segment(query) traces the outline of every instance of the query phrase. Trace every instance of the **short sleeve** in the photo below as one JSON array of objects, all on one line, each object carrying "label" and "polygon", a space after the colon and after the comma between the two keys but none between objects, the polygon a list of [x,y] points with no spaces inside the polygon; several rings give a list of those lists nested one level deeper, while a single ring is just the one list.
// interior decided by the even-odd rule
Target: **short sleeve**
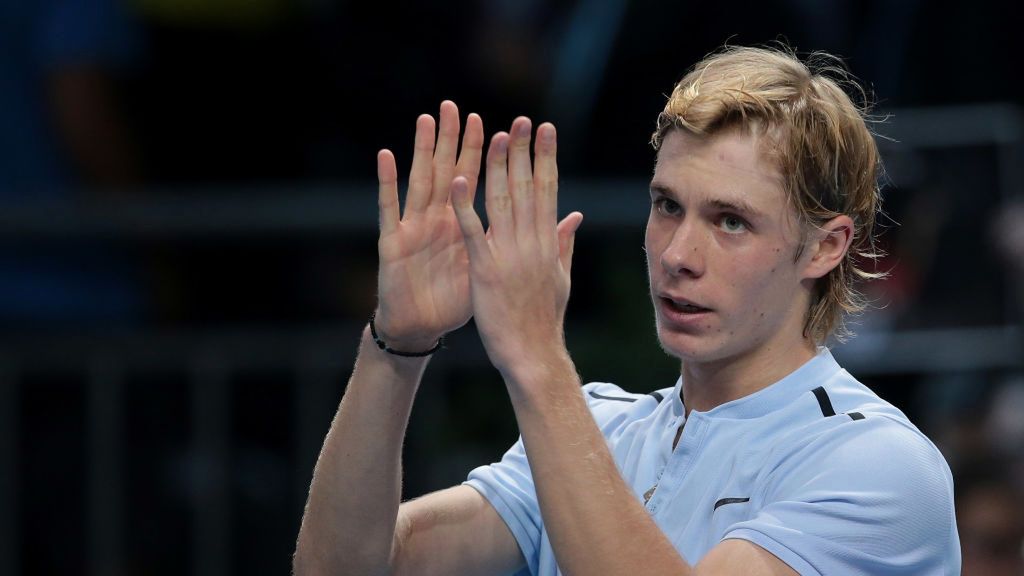
[{"label": "short sleeve", "polygon": [[518,441],[508,450],[499,462],[479,467],[471,471],[465,484],[472,486],[488,500],[507,525],[515,538],[527,562],[529,572],[522,571],[518,574],[534,574],[538,572],[540,546],[542,530],[542,522],[535,489],[521,436]]},{"label": "short sleeve", "polygon": [[[529,574],[536,574],[540,572],[542,542],[544,535],[543,524],[531,471],[521,436],[518,441],[507,451],[499,462],[479,467],[471,471],[465,484],[472,486],[488,500],[505,522],[514,536],[527,562]],[[648,411],[657,406],[657,401],[652,398],[640,405],[640,401],[645,395],[627,393],[617,386],[606,383],[590,383],[580,389],[586,400],[597,425],[606,439],[614,434],[615,430],[625,424],[635,412]]]},{"label": "short sleeve", "polygon": [[769,471],[759,510],[753,518],[730,526],[723,537],[748,540],[768,550],[801,574],[960,574],[960,555],[953,508],[952,477],[939,451],[917,431],[881,415],[858,420],[845,420],[791,450]]}]

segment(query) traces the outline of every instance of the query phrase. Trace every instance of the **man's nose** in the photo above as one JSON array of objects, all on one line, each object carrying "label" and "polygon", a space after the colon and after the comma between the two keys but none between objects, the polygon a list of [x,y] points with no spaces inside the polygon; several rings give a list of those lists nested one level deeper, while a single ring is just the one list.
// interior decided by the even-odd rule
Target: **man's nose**
[{"label": "man's nose", "polygon": [[665,272],[673,276],[690,277],[700,277],[705,272],[705,253],[706,235],[692,219],[686,219],[679,224],[661,255],[661,263]]}]

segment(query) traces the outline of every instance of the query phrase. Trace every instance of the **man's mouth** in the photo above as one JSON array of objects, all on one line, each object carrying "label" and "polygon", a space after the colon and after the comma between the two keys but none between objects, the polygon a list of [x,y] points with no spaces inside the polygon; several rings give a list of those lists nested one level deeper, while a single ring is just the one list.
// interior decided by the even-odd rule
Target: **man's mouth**
[{"label": "man's mouth", "polygon": [[685,300],[678,300],[663,296],[660,296],[661,300],[672,310],[680,313],[689,314],[693,314],[710,311],[710,309],[705,307],[700,306]]}]

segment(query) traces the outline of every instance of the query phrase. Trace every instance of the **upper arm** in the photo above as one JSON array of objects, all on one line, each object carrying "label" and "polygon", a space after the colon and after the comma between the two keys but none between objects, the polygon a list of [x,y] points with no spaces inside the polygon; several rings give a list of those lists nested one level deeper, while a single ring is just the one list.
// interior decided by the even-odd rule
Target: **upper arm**
[{"label": "upper arm", "polygon": [[694,572],[697,576],[712,575],[786,576],[798,576],[797,572],[777,557],[763,548],[751,542],[737,539],[727,539],[715,546],[694,568]]},{"label": "upper arm", "polygon": [[396,575],[412,574],[428,576],[433,575],[489,575],[509,573],[526,564],[524,558],[512,533],[490,503],[475,489],[467,485],[459,485],[401,504],[397,520],[393,567]]}]

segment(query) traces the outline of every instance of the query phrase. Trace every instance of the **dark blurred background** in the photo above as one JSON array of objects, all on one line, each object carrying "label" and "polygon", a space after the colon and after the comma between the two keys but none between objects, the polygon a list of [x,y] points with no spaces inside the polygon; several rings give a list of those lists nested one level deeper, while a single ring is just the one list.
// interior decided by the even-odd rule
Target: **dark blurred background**
[{"label": "dark blurred background", "polygon": [[[587,218],[578,236],[566,337],[584,379],[612,381],[637,392],[672,386],[678,367],[656,345],[641,247],[653,153],[647,142],[665,95],[691,64],[723,43],[752,44],[784,39],[799,49],[837,52],[876,96],[880,142],[887,167],[884,245],[890,280],[865,287],[877,307],[856,320],[857,338],[834,349],[849,370],[908,414],[941,448],[956,474],[965,574],[1021,574],[1024,518],[1019,510],[1024,479],[1024,345],[1019,332],[1024,304],[1024,102],[1020,82],[1022,20],[1009,2],[774,0],[746,4],[600,0],[515,0],[365,3],[322,0],[6,0],[0,3],[0,574],[242,574],[287,572],[313,464],[351,368],[360,332],[375,304],[376,150],[389,146],[407,170],[415,118],[448,98],[481,115],[490,134],[521,114],[559,125],[563,213],[580,208]],[[410,424],[405,453],[407,498],[460,482],[472,467],[497,459],[518,434],[503,386],[470,325],[452,336],[431,364]]]}]

